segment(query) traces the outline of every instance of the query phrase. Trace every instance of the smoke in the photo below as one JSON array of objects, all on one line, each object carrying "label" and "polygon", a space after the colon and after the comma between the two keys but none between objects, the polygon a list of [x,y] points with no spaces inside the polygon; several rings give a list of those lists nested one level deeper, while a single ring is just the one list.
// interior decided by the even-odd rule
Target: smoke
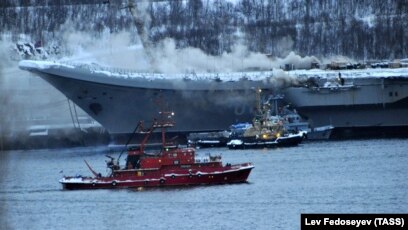
[{"label": "smoke", "polygon": [[312,62],[321,63],[316,57],[312,56],[301,57],[290,50],[293,44],[290,39],[284,39],[287,41],[283,44],[282,42],[281,52],[288,54],[283,58],[270,58],[265,54],[257,52],[252,52],[242,43],[242,39],[238,39],[236,44],[232,48],[232,52],[225,52],[219,56],[215,56],[209,55],[200,49],[192,47],[181,48],[177,48],[174,39],[166,38],[151,48],[150,57],[155,61],[150,63],[150,69],[155,72],[168,73],[191,73],[189,72],[202,73],[212,72],[221,73],[236,72],[256,70],[269,70],[282,68],[287,64],[292,65],[296,68],[310,69]]},{"label": "smoke", "polygon": [[177,49],[174,40],[169,38],[163,40],[154,48],[153,57],[155,60],[155,66],[151,67],[156,71],[164,73],[179,73],[194,72],[198,73],[209,72],[235,72],[245,70],[258,68],[259,69],[272,69],[273,67],[272,63],[268,60],[267,56],[259,53],[249,52],[245,46],[241,44],[236,44],[230,53],[225,52],[219,56],[208,55],[200,49],[192,47]]},{"label": "smoke", "polygon": [[[135,24],[138,31],[139,36],[144,48],[149,52],[152,47],[150,40],[148,36],[148,31],[150,27],[151,22],[151,18],[149,12],[148,13],[149,3],[146,1],[142,2],[144,1],[133,4],[131,2],[128,6],[129,10],[132,15],[134,19]],[[150,53],[147,54],[150,55]]]},{"label": "smoke", "polygon": [[212,72],[217,73],[226,73],[256,70],[269,70],[283,68],[287,63],[297,68],[310,68],[312,62],[320,62],[316,57],[302,57],[291,51],[285,58],[271,58],[264,54],[257,52],[252,52],[244,45],[239,43],[234,45],[231,52],[225,52],[219,56],[208,55],[200,49],[192,47],[182,48],[177,48],[174,40],[169,38],[165,39],[151,47],[149,52],[140,44],[133,44],[130,32],[120,32],[114,34],[107,32],[101,37],[97,38],[89,33],[68,31],[64,32],[63,41],[66,50],[65,53],[70,55],[63,58],[62,61],[71,61],[85,63],[96,63],[107,66],[122,68],[132,69],[143,72],[156,72],[173,74],[176,73],[208,73]]},{"label": "smoke", "polygon": [[[0,100],[1,104],[0,115],[0,128],[2,136],[16,136],[18,131],[19,132],[25,129],[22,124],[27,118],[28,112],[34,102],[26,100],[25,95],[30,88],[29,79],[29,73],[23,71],[18,68],[18,59],[14,59],[19,55],[15,55],[16,50],[15,48],[16,44],[11,42],[8,36],[3,36],[0,40],[0,51],[3,55],[0,56]],[[21,36],[23,43],[26,43],[27,36]],[[34,94],[32,98],[36,98]]]},{"label": "smoke", "polygon": [[[4,94],[3,91],[5,83],[4,70],[7,65],[6,60],[3,60],[5,55],[0,55],[0,184],[3,184],[4,179],[8,177],[8,168],[7,166],[9,161],[7,153],[3,152],[4,148],[4,138],[5,134],[9,132],[8,123],[4,115],[6,107],[8,103],[8,95]],[[0,216],[0,223],[3,228],[8,228],[7,218],[5,214],[7,213],[8,208],[6,202],[1,201],[0,204],[0,212],[2,213]],[[6,49],[0,37],[0,53],[4,54]]]},{"label": "smoke", "polygon": [[[11,36],[0,36],[0,54],[0,62],[0,149],[6,149],[20,143],[27,143],[28,130],[31,125],[51,125],[56,123],[72,125],[72,121],[70,115],[67,100],[62,94],[38,76],[29,73],[18,68],[19,57],[21,58],[17,52],[16,43],[11,41]],[[19,36],[20,38],[18,42],[28,44],[30,43],[30,37],[26,36]],[[42,57],[31,56],[33,59]],[[83,111],[79,111],[78,114],[83,114]]]},{"label": "smoke", "polygon": [[266,55],[261,53],[249,51],[247,47],[241,44],[236,44],[230,53],[225,52],[220,56],[214,56],[208,55],[199,49],[190,47],[181,49],[176,48],[174,40],[170,39],[165,39],[155,48],[154,57],[156,61],[156,66],[152,66],[154,70],[164,73],[205,73],[209,72],[218,73],[225,73],[242,72],[256,70],[273,70],[272,75],[264,79],[278,88],[286,87],[298,83],[297,78],[288,75],[282,68],[287,64],[295,66],[295,68],[310,68],[313,62],[319,62],[318,58],[309,56],[303,57],[292,52],[283,58],[270,58]]},{"label": "smoke", "polygon": [[339,63],[356,63],[358,62],[354,59],[344,56],[338,55],[334,55],[336,56],[332,56],[326,57],[322,59],[324,63],[330,63],[334,62]]},{"label": "smoke", "polygon": [[299,83],[300,79],[294,76],[291,76],[281,69],[274,69],[274,76],[268,80],[273,81],[271,82],[275,87],[276,88],[280,89],[292,86],[299,85]]},{"label": "smoke", "polygon": [[282,58],[276,58],[272,61],[278,65],[279,66],[274,66],[277,68],[281,68],[288,64],[288,65],[292,65],[297,69],[310,69],[313,62],[320,63],[319,59],[313,56],[308,56],[302,57],[294,52],[295,51],[290,51],[288,55],[286,57]]},{"label": "smoke", "polygon": [[73,32],[69,30],[63,33],[63,44],[65,44],[65,54],[70,54],[60,59],[63,61],[68,61],[86,63],[96,63],[113,67],[139,70],[144,71],[148,71],[149,63],[145,53],[143,47],[139,45],[131,44],[131,37],[129,32],[122,32],[114,34],[107,32],[100,38],[96,38],[89,33],[79,32]]},{"label": "smoke", "polygon": [[[0,110],[0,131],[1,145],[3,145],[4,137],[10,132],[12,124],[11,119],[13,111],[9,111],[14,108],[12,106],[12,100],[11,95],[7,92],[10,87],[10,77],[17,69],[12,67],[14,66],[8,55],[0,55],[0,101],[1,105]],[[10,53],[11,45],[9,42],[4,41],[4,39],[0,39],[0,53],[5,54]],[[19,116],[16,113],[15,116]]]},{"label": "smoke", "polygon": [[280,56],[285,56],[289,55],[289,54],[293,49],[294,42],[291,36],[286,36],[282,38],[277,42],[276,46],[276,53]]},{"label": "smoke", "polygon": [[57,33],[62,35],[60,42],[64,55],[60,61],[68,61],[84,63],[94,63],[119,68],[132,69],[145,72],[151,71],[154,64],[154,59],[152,56],[153,46],[148,36],[148,30],[151,20],[148,10],[149,5],[148,1],[144,2],[133,3],[129,1],[127,5],[121,5],[122,10],[128,10],[132,16],[139,36],[132,35],[130,31],[112,32],[109,28],[105,28],[102,33],[86,32],[77,31],[75,27],[78,23],[77,20],[81,18],[68,20],[62,25]]},{"label": "smoke", "polygon": [[97,36],[84,32],[78,32],[73,28],[76,23],[72,21],[67,21],[60,29],[63,36],[61,44],[65,44],[66,48],[65,54],[71,54],[69,58],[66,57],[62,60],[69,61],[75,61],[93,63],[115,67],[132,69],[143,72],[178,73],[238,72],[256,70],[269,70],[281,68],[288,64],[298,68],[310,68],[312,62],[320,62],[314,57],[302,57],[291,51],[294,43],[290,36],[282,38],[277,45],[279,48],[277,54],[283,56],[283,58],[270,58],[266,55],[258,52],[251,52],[243,43],[245,35],[241,34],[237,34],[237,42],[232,48],[231,52],[225,52],[218,56],[209,55],[197,48],[192,47],[180,48],[176,48],[176,43],[172,38],[167,38],[153,45],[149,38],[149,31],[151,20],[149,9],[150,4],[146,1],[138,2],[132,1],[125,6],[129,11],[135,23],[140,44],[132,42],[135,40],[130,32],[111,33],[110,29],[106,29],[103,33]]}]

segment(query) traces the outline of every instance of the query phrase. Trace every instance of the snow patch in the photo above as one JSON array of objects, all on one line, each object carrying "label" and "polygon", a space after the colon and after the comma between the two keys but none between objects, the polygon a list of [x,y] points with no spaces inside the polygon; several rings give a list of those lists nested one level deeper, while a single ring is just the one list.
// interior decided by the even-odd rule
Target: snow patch
[{"label": "snow patch", "polygon": [[23,60],[19,62],[19,68],[26,70],[43,70],[53,68],[65,67],[66,68],[75,68],[74,66],[58,62],[50,61],[43,61],[27,60]]}]

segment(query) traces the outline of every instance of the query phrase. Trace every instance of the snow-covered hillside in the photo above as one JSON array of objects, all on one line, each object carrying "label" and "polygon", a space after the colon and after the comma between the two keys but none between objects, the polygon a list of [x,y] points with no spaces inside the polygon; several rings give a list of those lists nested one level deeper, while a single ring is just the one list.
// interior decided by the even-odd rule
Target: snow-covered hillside
[{"label": "snow-covered hillside", "polygon": [[[384,59],[403,58],[408,56],[408,2],[404,0],[349,0],[345,1],[329,0],[325,1],[299,0],[238,0],[234,1],[216,0],[188,0],[184,1],[161,1],[148,4],[145,8],[147,16],[145,21],[149,40],[154,44],[166,38],[174,39],[177,47],[196,47],[208,54],[218,55],[232,50],[237,41],[248,47],[250,51],[264,53],[279,57],[286,56],[291,50],[303,56],[310,55],[321,57],[340,55],[356,59]],[[64,45],[66,35],[75,32],[85,32],[95,38],[103,38],[110,34],[126,31],[133,35],[130,39],[136,42],[138,38],[134,19],[129,10],[127,1],[111,0],[112,1],[92,0],[77,1],[71,0],[60,1],[52,0],[3,0],[0,4],[0,26],[3,34],[8,34],[14,42],[18,42],[20,34],[30,35],[33,43],[40,41],[44,46],[57,43]]]}]

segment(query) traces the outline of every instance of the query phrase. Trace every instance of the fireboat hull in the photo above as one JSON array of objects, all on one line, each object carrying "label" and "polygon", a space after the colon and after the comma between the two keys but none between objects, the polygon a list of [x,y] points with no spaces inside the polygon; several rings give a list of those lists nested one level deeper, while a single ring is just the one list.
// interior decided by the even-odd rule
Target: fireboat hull
[{"label": "fireboat hull", "polygon": [[140,176],[144,174],[137,170],[126,170],[128,174],[134,176],[126,177],[65,177],[58,181],[62,184],[63,189],[70,190],[93,189],[106,189],[129,188],[161,187],[172,186],[183,186],[206,185],[241,183],[247,182],[247,179],[251,171],[255,167],[250,163],[243,163],[245,164],[233,165],[228,165],[217,171],[205,172],[198,171],[192,172],[188,170],[184,172],[160,172],[152,173],[156,176]]}]

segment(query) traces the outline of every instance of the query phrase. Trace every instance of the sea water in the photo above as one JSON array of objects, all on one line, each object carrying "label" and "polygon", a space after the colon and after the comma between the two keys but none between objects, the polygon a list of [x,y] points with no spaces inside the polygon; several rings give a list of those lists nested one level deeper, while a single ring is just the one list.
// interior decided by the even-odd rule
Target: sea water
[{"label": "sea water", "polygon": [[0,229],[7,229],[300,229],[300,213],[408,213],[408,139],[378,139],[373,140],[332,141],[303,143],[297,147],[270,149],[244,150],[228,150],[224,148],[201,149],[196,152],[202,156],[209,154],[221,154],[225,163],[252,162],[255,166],[248,179],[248,183],[228,185],[181,187],[171,188],[101,190],[83,191],[64,191],[57,181],[65,175],[91,175],[83,160],[87,161],[99,172],[105,175],[105,155],[110,152],[106,147],[90,148],[55,149],[0,152]]}]

